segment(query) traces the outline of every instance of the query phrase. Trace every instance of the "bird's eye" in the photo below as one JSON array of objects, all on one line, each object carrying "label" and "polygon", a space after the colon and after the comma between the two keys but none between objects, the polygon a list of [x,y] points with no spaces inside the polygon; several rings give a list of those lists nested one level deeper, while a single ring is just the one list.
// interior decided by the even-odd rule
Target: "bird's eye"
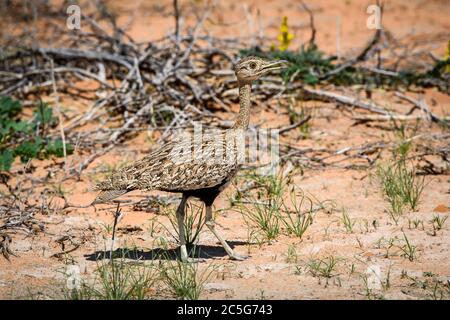
[{"label": "bird's eye", "polygon": [[257,65],[256,64],[255,62],[251,62],[253,63],[249,63],[251,64],[249,65],[251,69],[255,69]]}]

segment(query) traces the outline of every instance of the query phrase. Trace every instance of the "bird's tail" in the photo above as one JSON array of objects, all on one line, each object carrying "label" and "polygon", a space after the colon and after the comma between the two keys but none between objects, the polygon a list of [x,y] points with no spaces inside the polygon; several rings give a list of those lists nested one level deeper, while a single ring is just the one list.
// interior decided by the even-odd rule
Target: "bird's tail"
[{"label": "bird's tail", "polygon": [[126,190],[109,190],[101,191],[90,205],[100,204],[114,199],[131,191],[132,190],[128,190],[124,189]]}]

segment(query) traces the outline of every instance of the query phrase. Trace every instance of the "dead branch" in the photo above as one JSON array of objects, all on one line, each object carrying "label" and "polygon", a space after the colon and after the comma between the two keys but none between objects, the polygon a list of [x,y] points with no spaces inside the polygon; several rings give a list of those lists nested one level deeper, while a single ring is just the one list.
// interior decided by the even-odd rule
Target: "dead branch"
[{"label": "dead branch", "polygon": [[[390,121],[394,120],[405,121],[410,121],[421,120],[419,119],[425,120],[429,118],[423,115],[404,115],[392,114],[390,115],[354,115],[353,114],[352,119],[362,122],[375,121]],[[445,121],[448,121],[448,118],[444,118]]]},{"label": "dead branch", "polygon": [[419,101],[411,97],[405,95],[399,92],[395,92],[395,96],[396,96],[401,99],[409,102],[413,104],[414,108],[408,113],[410,113],[416,108],[420,109],[425,115],[425,117],[429,120],[437,123],[443,125],[448,128],[449,126],[448,120],[439,118],[438,116],[431,112],[425,100],[422,97]]},{"label": "dead branch", "polygon": [[373,102],[366,102],[362,101],[357,98],[345,96],[344,95],[333,92],[317,89],[312,89],[304,87],[300,89],[305,93],[312,99],[316,99],[321,101],[328,102],[336,103],[340,105],[348,106],[358,108],[375,113],[389,116],[389,112],[385,110],[380,106]]},{"label": "dead branch", "polygon": [[281,134],[285,133],[289,131],[297,128],[303,125],[308,122],[311,118],[311,117],[312,116],[308,115],[300,121],[291,125],[284,127],[278,128],[278,133]]},{"label": "dead branch", "polygon": [[308,13],[310,20],[310,24],[311,34],[308,44],[309,42],[309,46],[314,46],[315,44],[316,30],[314,22],[314,15],[311,9],[308,7],[304,1],[301,1],[301,5],[304,10]]}]

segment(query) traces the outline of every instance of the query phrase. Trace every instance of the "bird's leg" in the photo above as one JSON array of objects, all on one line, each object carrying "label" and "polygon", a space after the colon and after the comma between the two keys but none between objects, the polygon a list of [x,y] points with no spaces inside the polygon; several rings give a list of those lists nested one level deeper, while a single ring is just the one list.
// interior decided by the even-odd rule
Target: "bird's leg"
[{"label": "bird's leg", "polygon": [[235,260],[243,260],[247,258],[248,257],[244,256],[238,254],[234,252],[228,244],[218,233],[215,228],[215,223],[213,219],[212,212],[212,206],[206,204],[206,221],[205,223],[209,229],[216,237],[220,242],[225,250],[229,256],[231,258]]},{"label": "bird's leg", "polygon": [[188,261],[188,255],[186,246],[185,227],[184,223],[185,211],[185,206],[187,199],[187,198],[183,195],[182,199],[176,211],[177,220],[178,224],[179,231],[180,245],[181,259],[184,263]]}]

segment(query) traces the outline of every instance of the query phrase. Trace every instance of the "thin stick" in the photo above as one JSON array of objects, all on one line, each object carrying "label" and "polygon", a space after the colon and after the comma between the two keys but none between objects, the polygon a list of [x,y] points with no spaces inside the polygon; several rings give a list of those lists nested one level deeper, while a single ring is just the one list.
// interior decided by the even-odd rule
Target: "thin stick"
[{"label": "thin stick", "polygon": [[395,96],[396,96],[401,99],[409,102],[413,104],[415,108],[417,108],[421,110],[426,116],[430,121],[438,123],[448,127],[450,126],[447,121],[440,118],[436,115],[430,111],[428,106],[423,98],[419,101],[411,97],[405,95],[399,92],[395,92]]},{"label": "thin stick", "polygon": [[303,8],[308,14],[310,18],[310,24],[311,34],[309,42],[309,46],[313,46],[315,43],[316,30],[314,20],[314,15],[311,9],[303,2],[305,1],[301,1],[301,5]]},{"label": "thin stick", "polygon": [[407,121],[423,119],[423,120],[428,118],[427,117],[423,115],[403,115],[394,114],[390,115],[354,115],[353,114],[352,119],[359,121],[367,122],[370,121],[389,121],[394,120]]},{"label": "thin stick", "polygon": [[180,13],[178,4],[178,0],[173,0],[174,11],[175,25],[175,37],[177,45],[178,46],[179,46],[180,36],[179,23]]},{"label": "thin stick", "polygon": [[309,115],[305,117],[305,118],[298,122],[288,126],[284,127],[278,129],[278,133],[281,134],[289,131],[301,126],[306,123],[311,119],[311,116]]},{"label": "thin stick", "polygon": [[306,93],[310,95],[314,98],[329,102],[333,102],[344,105],[351,106],[362,109],[372,112],[384,115],[389,115],[389,112],[383,109],[375,103],[371,102],[366,102],[362,101],[357,98],[345,96],[334,92],[316,89],[311,89],[305,87],[301,89]]},{"label": "thin stick", "polygon": [[112,236],[110,252],[110,257],[112,263],[113,260],[113,254],[115,238],[115,232],[117,224],[118,219],[121,215],[120,202],[117,202],[117,207],[115,212],[114,213],[114,220],[113,225]]},{"label": "thin stick", "polygon": [[50,59],[51,69],[51,76],[52,80],[53,92],[55,96],[56,108],[59,124],[59,126],[61,138],[63,144],[64,166],[65,172],[67,175],[67,168],[68,170],[67,163],[67,153],[65,135],[63,121],[61,112],[60,107],[60,99],[57,90],[54,72],[54,64],[53,59]]}]

